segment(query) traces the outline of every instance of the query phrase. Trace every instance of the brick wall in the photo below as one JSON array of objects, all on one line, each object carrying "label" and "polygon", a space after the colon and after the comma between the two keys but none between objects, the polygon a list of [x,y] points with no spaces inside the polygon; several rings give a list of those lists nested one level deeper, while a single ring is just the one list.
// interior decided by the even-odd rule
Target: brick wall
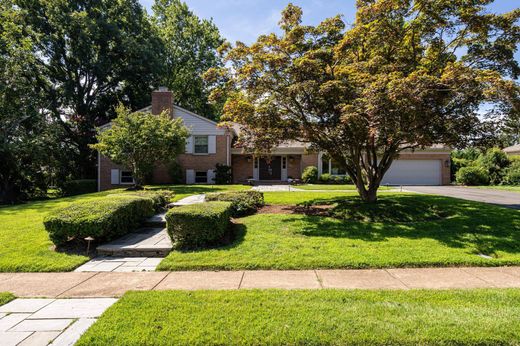
[{"label": "brick wall", "polygon": [[305,155],[302,155],[301,163],[301,167],[302,173],[304,169],[309,166],[313,166],[318,167],[318,153],[309,153]]},{"label": "brick wall", "polygon": [[[227,152],[226,147],[227,143],[225,135],[216,136],[216,154],[200,155],[186,154],[182,154],[177,157],[178,162],[182,168],[184,182],[186,178],[185,173],[187,169],[192,169],[196,171],[207,171],[211,169],[215,169],[217,163],[226,164],[226,158]],[[100,191],[129,185],[111,185],[111,169],[123,169],[123,167],[115,164],[105,157],[101,156],[100,161]],[[166,184],[171,183],[171,179],[169,175],[167,165],[158,163],[154,169],[151,183],[156,184]]]},{"label": "brick wall", "polygon": [[287,176],[292,178],[295,179],[301,179],[301,175],[302,171],[301,166],[301,155],[287,155]]},{"label": "brick wall", "polygon": [[253,177],[253,162],[251,158],[249,163],[246,157],[252,157],[248,155],[232,155],[232,165],[233,183],[244,183],[248,179]]}]

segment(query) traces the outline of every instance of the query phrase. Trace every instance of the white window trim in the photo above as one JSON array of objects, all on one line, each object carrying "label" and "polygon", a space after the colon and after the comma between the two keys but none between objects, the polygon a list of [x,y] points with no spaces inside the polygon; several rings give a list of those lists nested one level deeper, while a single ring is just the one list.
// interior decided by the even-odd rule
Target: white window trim
[{"label": "white window trim", "polygon": [[132,174],[132,182],[123,182],[122,180],[122,176],[123,172],[132,172],[130,171],[126,171],[120,170],[119,179],[119,184],[122,185],[131,185],[135,184],[135,180],[134,179]]},{"label": "white window trim", "polygon": [[[192,154],[194,155],[201,156],[205,156],[210,155],[209,150],[209,135],[193,135],[192,148]],[[207,141],[207,152],[205,153],[197,153],[195,150],[196,144],[196,137],[206,137]]]}]

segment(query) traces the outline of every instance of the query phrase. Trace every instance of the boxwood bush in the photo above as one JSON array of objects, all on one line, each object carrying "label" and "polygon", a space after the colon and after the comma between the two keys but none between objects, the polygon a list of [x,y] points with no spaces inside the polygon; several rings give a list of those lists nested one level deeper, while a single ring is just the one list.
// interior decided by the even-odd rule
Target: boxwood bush
[{"label": "boxwood bush", "polygon": [[459,184],[471,186],[488,185],[490,180],[488,174],[484,168],[476,166],[467,166],[469,167],[464,167],[460,169],[456,174],[456,182]]},{"label": "boxwood bush", "polygon": [[222,244],[229,235],[230,230],[231,202],[208,202],[204,203],[175,207],[169,210],[166,215],[167,229],[169,234],[176,249],[195,249]]},{"label": "boxwood bush", "polygon": [[155,196],[128,194],[113,194],[93,200],[75,202],[66,207],[56,210],[47,216],[44,220],[44,225],[49,234],[51,241],[57,245],[62,245],[72,239],[83,239],[88,236],[92,237],[97,241],[109,241],[135,230],[144,219],[151,216],[155,213],[155,204],[154,200]]},{"label": "boxwood bush", "polygon": [[231,217],[238,217],[248,215],[254,213],[260,207],[264,206],[264,196],[262,192],[251,190],[246,191],[236,191],[232,192],[212,193],[206,194],[206,201],[222,201],[231,202]]},{"label": "boxwood bush", "polygon": [[152,200],[155,211],[160,211],[164,206],[170,202],[174,195],[173,191],[165,190],[155,190],[157,191],[152,190],[135,191],[123,193],[116,193],[107,195],[110,197],[119,197],[134,196],[150,198]]},{"label": "boxwood bush", "polygon": [[318,179],[318,168],[315,166],[309,166],[305,168],[302,174],[302,181],[305,183],[316,183]]}]

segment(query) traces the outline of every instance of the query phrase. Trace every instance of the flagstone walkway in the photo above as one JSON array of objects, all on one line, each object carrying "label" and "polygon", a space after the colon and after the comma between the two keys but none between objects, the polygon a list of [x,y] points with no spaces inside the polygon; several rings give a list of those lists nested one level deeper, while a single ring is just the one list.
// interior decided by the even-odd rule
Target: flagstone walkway
[{"label": "flagstone walkway", "polygon": [[19,297],[76,298],[119,297],[129,290],[165,290],[178,289],[185,290],[208,289],[264,289],[269,288],[292,289],[321,289],[325,288],[348,289],[433,289],[498,288],[520,288],[520,267],[498,267],[494,268],[462,267],[460,268],[419,268],[397,269],[345,270],[334,270],[268,271],[264,270],[252,271],[215,271],[145,272],[82,272],[60,273],[0,273],[0,291],[8,291]]},{"label": "flagstone walkway", "polygon": [[97,319],[102,313],[117,300],[112,298],[97,298],[93,299],[16,299],[0,307],[0,346],[42,346],[50,344],[52,346],[66,346],[73,345],[79,338]]}]

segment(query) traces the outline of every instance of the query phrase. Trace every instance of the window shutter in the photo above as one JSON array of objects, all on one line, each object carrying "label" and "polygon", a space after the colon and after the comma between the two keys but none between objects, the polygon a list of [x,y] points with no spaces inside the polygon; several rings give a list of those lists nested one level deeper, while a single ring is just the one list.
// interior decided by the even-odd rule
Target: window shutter
[{"label": "window shutter", "polygon": [[185,153],[189,154],[193,153],[193,137],[191,136],[189,136],[186,141],[185,152]]},{"label": "window shutter", "polygon": [[215,171],[213,170],[208,170],[207,173],[207,183],[210,184],[214,184],[215,182]]},{"label": "window shutter", "polygon": [[114,185],[119,185],[120,183],[120,176],[119,169],[111,169],[111,184]]},{"label": "window shutter", "polygon": [[195,171],[191,169],[187,169],[189,170],[186,170],[186,184],[194,184],[195,182]]},{"label": "window shutter", "polygon": [[208,136],[208,153],[211,154],[215,154],[216,152],[216,136],[212,135]]}]

